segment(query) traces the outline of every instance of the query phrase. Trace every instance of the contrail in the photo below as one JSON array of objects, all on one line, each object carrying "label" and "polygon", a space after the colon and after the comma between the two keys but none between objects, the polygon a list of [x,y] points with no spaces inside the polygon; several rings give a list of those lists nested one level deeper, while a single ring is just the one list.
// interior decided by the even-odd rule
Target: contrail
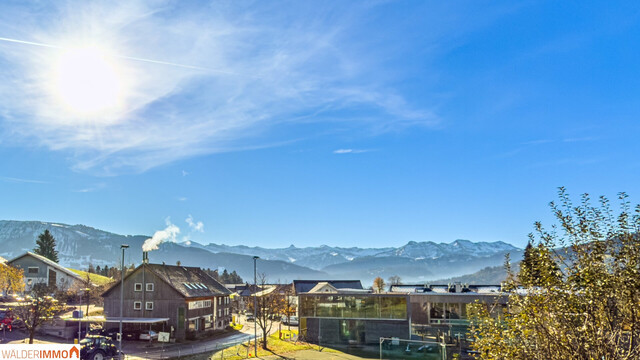
[{"label": "contrail", "polygon": [[[128,60],[137,61],[170,66],[183,68],[195,70],[199,70],[209,72],[214,72],[221,73],[229,75],[241,75],[236,73],[225,71],[190,65],[169,62],[158,60],[149,59],[134,57],[127,56],[123,55],[105,54],[105,55],[109,56]],[[2,37],[0,37],[0,41],[43,47],[62,50],[70,50],[70,48],[53,45],[42,43],[21,40]]]}]

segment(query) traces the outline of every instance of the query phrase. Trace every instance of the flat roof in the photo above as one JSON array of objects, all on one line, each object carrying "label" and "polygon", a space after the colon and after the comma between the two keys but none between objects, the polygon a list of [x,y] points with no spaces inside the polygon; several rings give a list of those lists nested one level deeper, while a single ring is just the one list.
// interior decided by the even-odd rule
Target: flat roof
[{"label": "flat roof", "polygon": [[158,323],[162,322],[169,321],[169,318],[146,318],[124,317],[122,318],[118,317],[110,317],[105,319],[106,322],[120,322],[121,319],[123,323]]}]

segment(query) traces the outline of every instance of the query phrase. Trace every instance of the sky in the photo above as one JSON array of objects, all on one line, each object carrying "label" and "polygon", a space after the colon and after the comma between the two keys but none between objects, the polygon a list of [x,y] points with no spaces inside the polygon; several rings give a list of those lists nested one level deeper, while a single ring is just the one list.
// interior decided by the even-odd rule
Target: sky
[{"label": "sky", "polygon": [[86,225],[122,235],[150,235],[164,229],[177,241],[271,247],[331,245],[369,247],[400,246],[410,241],[504,241],[523,248],[535,221],[552,224],[549,202],[557,198],[557,188],[564,185],[575,198],[584,193],[613,199],[624,190],[636,204],[640,195],[639,95],[640,91],[640,2],[476,1],[127,1],[117,2],[83,1],[25,2],[17,0],[0,2],[0,219],[45,221]]}]

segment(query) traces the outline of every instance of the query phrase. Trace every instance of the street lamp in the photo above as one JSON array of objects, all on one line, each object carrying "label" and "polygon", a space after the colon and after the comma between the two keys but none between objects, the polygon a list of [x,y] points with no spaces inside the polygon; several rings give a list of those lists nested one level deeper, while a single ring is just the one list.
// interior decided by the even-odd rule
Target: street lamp
[{"label": "street lamp", "polygon": [[83,319],[84,315],[82,312],[82,292],[90,289],[86,288],[80,288],[78,292],[79,296],[79,300],[78,317],[79,315],[78,321],[79,325],[78,326],[78,343],[80,342],[81,338],[81,333],[82,317]]},{"label": "street lamp", "polygon": [[120,336],[119,337],[119,359],[122,360],[122,333],[123,321],[122,323],[123,315],[124,281],[125,272],[124,265],[124,261],[125,249],[129,248],[130,245],[122,244],[120,248],[122,249],[121,268],[121,291],[120,308],[119,331]]},{"label": "street lamp", "polygon": [[257,298],[256,294],[257,286],[257,267],[256,263],[259,258],[259,256],[253,256],[254,264],[254,345],[255,357],[257,357]]}]

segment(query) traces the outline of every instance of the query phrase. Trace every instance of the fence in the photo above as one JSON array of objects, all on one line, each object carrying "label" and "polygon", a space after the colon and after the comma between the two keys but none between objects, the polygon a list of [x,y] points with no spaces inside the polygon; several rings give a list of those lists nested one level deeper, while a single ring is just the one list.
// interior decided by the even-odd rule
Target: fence
[{"label": "fence", "polygon": [[386,359],[413,359],[436,360],[452,360],[456,354],[458,359],[473,359],[473,352],[464,342],[458,341],[451,343],[432,341],[427,341],[413,340],[394,338],[380,338],[379,355],[381,360]]}]

